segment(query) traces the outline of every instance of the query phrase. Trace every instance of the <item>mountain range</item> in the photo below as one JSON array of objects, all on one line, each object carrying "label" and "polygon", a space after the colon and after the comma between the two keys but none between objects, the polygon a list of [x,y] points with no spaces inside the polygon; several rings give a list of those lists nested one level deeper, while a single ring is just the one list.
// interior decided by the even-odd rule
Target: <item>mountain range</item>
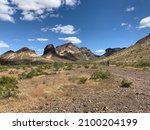
[{"label": "mountain range", "polygon": [[41,56],[37,55],[35,51],[26,47],[20,49],[16,51],[10,50],[1,55],[0,56],[0,64],[23,64],[23,63],[27,64],[36,63],[34,64],[40,63],[59,62],[59,61],[63,62],[67,62],[81,60],[102,60],[100,59],[106,60],[117,61],[124,62],[122,61],[131,62],[136,62],[140,60],[140,59],[149,60],[150,60],[150,35],[149,35],[145,37],[136,42],[135,44],[127,48],[109,48],[105,50],[105,54],[102,56],[95,55],[89,48],[83,47],[80,48],[75,45],[72,43],[67,43],[56,47],[55,48],[53,44],[48,44],[44,49],[43,55]]}]

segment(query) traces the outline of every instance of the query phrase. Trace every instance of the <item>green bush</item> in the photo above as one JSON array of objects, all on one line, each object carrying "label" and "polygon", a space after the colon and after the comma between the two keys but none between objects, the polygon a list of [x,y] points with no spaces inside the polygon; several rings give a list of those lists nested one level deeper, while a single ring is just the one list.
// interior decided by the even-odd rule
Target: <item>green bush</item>
[{"label": "green bush", "polygon": [[108,79],[111,75],[112,74],[108,71],[97,71],[92,74],[90,79],[95,79],[93,80],[100,79]]},{"label": "green bush", "polygon": [[148,60],[143,60],[139,61],[136,65],[138,67],[150,67],[150,61]]},{"label": "green bush", "polygon": [[73,69],[73,65],[71,64],[66,64],[64,68],[64,70],[72,70]]},{"label": "green bush", "polygon": [[17,96],[18,92],[19,94],[17,83],[18,83],[17,79],[13,77],[8,77],[4,76],[0,78],[0,98],[5,98],[13,96]]},{"label": "green bush", "polygon": [[88,79],[85,77],[80,77],[79,80],[79,84],[85,84]]},{"label": "green bush", "polygon": [[19,76],[20,79],[30,79],[34,77],[35,76],[45,75],[49,75],[49,73],[45,72],[40,69],[34,69],[29,72],[28,73],[24,72],[20,75]]},{"label": "green bush", "polygon": [[120,87],[125,88],[129,88],[131,85],[133,83],[125,79],[124,78],[121,82]]}]

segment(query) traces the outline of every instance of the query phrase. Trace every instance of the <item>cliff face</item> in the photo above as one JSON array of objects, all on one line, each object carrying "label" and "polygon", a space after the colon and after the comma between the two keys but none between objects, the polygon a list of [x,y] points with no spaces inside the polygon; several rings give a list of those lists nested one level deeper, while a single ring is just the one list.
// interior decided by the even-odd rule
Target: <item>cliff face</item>
[{"label": "cliff face", "polygon": [[43,56],[53,55],[57,55],[56,54],[55,48],[53,44],[48,44],[44,49]]}]

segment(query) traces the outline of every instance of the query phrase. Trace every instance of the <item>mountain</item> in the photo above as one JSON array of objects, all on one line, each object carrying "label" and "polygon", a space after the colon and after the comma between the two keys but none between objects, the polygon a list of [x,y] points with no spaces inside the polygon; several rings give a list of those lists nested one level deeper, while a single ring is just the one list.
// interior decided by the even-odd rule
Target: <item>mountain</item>
[{"label": "mountain", "polygon": [[43,58],[37,55],[35,51],[26,47],[22,48],[16,51],[17,52],[11,51],[13,50],[8,51],[0,56],[0,63],[3,64],[17,64],[28,63],[26,64],[35,63],[45,62],[47,61]]},{"label": "mountain", "polygon": [[53,44],[48,44],[44,49],[44,51],[42,56],[37,55],[35,51],[26,47],[20,49],[16,51],[17,52],[11,50],[4,53],[5,54],[0,55],[0,64],[21,64],[26,63],[24,64],[36,63],[34,64],[41,63],[58,62],[67,62],[81,60],[89,60],[97,58],[97,56],[93,54],[90,50],[84,47],[85,48],[79,48],[73,44],[72,43],[69,43],[62,45],[55,48]]},{"label": "mountain", "polygon": [[136,64],[142,61],[149,62],[150,64],[150,35],[149,35],[145,37],[136,42],[136,43],[128,48],[122,50],[113,54],[108,57],[106,57],[103,59],[104,61],[109,60],[113,63],[122,63],[128,65],[132,64]]},{"label": "mountain", "polygon": [[105,50],[105,54],[102,56],[107,56],[105,57],[109,56],[113,55],[113,54],[123,50],[127,48],[109,48]]},{"label": "mountain", "polygon": [[88,60],[97,59],[95,58],[99,57],[94,54],[88,49],[84,47],[85,48],[81,47],[83,48],[79,48],[75,45],[71,43],[66,43],[68,44],[61,45],[56,47],[56,52],[61,56],[67,57],[68,59],[81,60]]}]

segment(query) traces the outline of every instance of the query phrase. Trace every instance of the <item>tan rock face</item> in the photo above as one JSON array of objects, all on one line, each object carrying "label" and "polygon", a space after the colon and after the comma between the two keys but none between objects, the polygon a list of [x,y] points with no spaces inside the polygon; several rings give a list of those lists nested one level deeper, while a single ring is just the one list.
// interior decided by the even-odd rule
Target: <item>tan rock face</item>
[{"label": "tan rock face", "polygon": [[81,60],[87,60],[96,58],[97,56],[94,54],[88,49],[84,47],[85,48],[81,47],[83,48],[79,48],[75,45],[71,43],[69,43],[56,47],[56,51],[59,55],[63,56],[67,56],[69,58],[73,58],[74,56],[74,59]]}]

